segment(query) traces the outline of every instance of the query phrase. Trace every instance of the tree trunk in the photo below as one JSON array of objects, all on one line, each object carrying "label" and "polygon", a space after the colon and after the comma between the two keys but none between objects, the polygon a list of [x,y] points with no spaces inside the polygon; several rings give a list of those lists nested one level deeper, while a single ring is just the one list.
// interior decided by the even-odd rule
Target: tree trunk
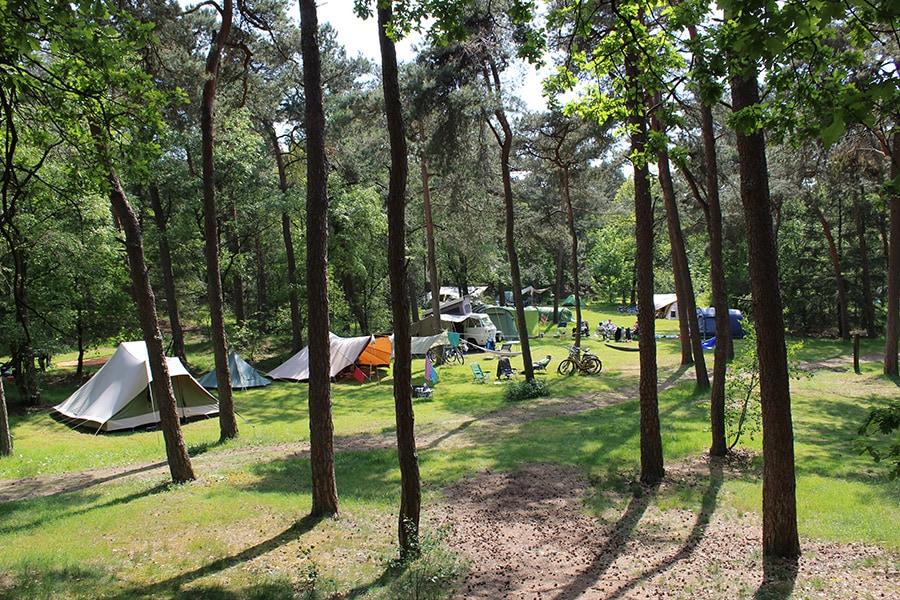
[{"label": "tree trunk", "polygon": [[330,376],[330,332],[328,278],[328,197],[327,179],[328,169],[325,145],[325,116],[323,107],[317,12],[314,0],[301,0],[301,48],[303,63],[303,78],[306,101],[305,113],[307,136],[307,288],[309,324],[309,404],[312,505],[311,515],[316,517],[337,515],[339,508],[334,463],[334,441]]},{"label": "tree trunk", "polygon": [[846,341],[850,341],[850,333],[847,296],[846,291],[846,285],[842,273],[840,259],[835,241],[829,225],[815,199],[810,199],[810,204],[813,211],[823,230],[829,249],[829,253],[834,273],[838,297],[839,319],[839,328],[842,340]]},{"label": "tree trunk", "polygon": [[[762,131],[758,130],[750,133],[737,131],[737,146],[740,165],[740,187],[748,241],[749,269],[757,339],[763,436],[763,554],[767,557],[797,558],[800,554],[796,514],[796,490],[789,376],[785,343],[782,302],[780,293],[777,251],[769,192],[765,142]],[[732,105],[735,112],[758,105],[759,97],[756,68],[750,67],[733,76],[731,83]]]},{"label": "tree trunk", "polygon": [[[512,187],[510,159],[513,139],[512,129],[502,108],[494,110],[494,115],[500,127],[499,131],[491,127],[501,149],[501,171],[505,211],[505,240],[510,272],[517,328],[520,333],[520,341],[526,381],[534,381],[534,371],[524,307],[520,270],[515,242],[515,204]],[[485,69],[484,76],[487,88],[492,91],[498,100],[502,97],[500,76],[495,64],[491,59]]]},{"label": "tree trunk", "polygon": [[575,290],[575,302],[576,320],[574,340],[576,348],[581,346],[581,323],[582,319],[581,310],[578,251],[578,240],[574,220],[574,213],[571,201],[569,183],[569,170],[567,166],[560,168],[560,175],[562,182],[562,189],[566,211],[568,228],[571,241],[571,254],[572,266],[573,286]]},{"label": "tree trunk", "polygon": [[638,86],[639,75],[634,51],[629,51],[625,58],[625,72],[629,97],[627,101],[631,134],[632,154],[640,157],[634,167],[634,175],[637,289],[640,359],[639,395],[640,399],[641,461],[640,481],[646,485],[653,485],[661,481],[665,474],[664,467],[658,404],[655,326],[655,308],[653,302],[653,252],[654,242],[652,196],[647,161],[643,158],[646,152],[647,136],[646,118],[643,110],[644,104],[638,97],[644,95]]},{"label": "tree trunk", "polygon": [[157,184],[152,184],[149,189],[150,200],[154,215],[154,219],[159,235],[160,266],[162,271],[167,310],[172,338],[172,355],[178,358],[187,367],[188,363],[185,350],[183,329],[180,322],[173,266],[167,228],[169,213],[163,208]]},{"label": "tree trunk", "polygon": [[230,224],[225,223],[225,234],[232,257],[229,269],[231,273],[233,311],[236,325],[240,327],[246,323],[246,314],[244,298],[244,284],[240,258],[243,253],[242,245],[238,229],[239,217],[236,204],[232,198]]},{"label": "tree trunk", "polygon": [[[900,342],[900,194],[892,194],[889,200],[890,212],[890,235],[888,265],[888,290],[884,364],[883,371],[885,375],[898,376],[898,342]],[[890,154],[891,164],[890,177],[895,182],[900,175],[900,133],[895,133],[893,137],[893,148]]]},{"label": "tree trunk", "polygon": [[871,280],[868,256],[868,249],[866,239],[865,220],[859,195],[864,195],[862,188],[859,193],[854,192],[853,199],[855,218],[855,222],[859,246],[861,269],[862,288],[864,303],[862,324],[867,333],[867,337],[871,339],[876,336],[874,305],[872,294]]},{"label": "tree trunk", "polygon": [[[683,311],[688,326],[688,340],[691,345],[697,388],[701,390],[709,390],[710,384],[698,323],[696,302],[680,221],[667,150],[663,148],[658,155],[658,176],[664,199],[667,221],[667,225],[675,273],[676,292],[680,316]],[[662,125],[654,116],[654,125],[657,130],[662,131]]]},{"label": "tree trunk", "polygon": [[440,283],[437,270],[433,218],[431,206],[429,176],[427,165],[427,159],[424,144],[425,135],[424,126],[420,121],[420,137],[423,142],[423,148],[420,159],[421,165],[421,175],[423,191],[423,202],[426,230],[427,255],[429,279],[430,279],[432,313],[440,327]]},{"label": "tree trunk", "polygon": [[265,328],[268,318],[267,280],[266,273],[266,258],[263,247],[261,235],[257,234],[255,237],[255,242],[257,298],[257,311],[258,317],[257,326]]},{"label": "tree trunk", "polygon": [[379,39],[382,61],[382,78],[391,154],[391,169],[387,204],[389,233],[388,254],[391,294],[394,300],[392,307],[394,322],[394,393],[399,463],[401,474],[401,502],[398,521],[398,536],[401,559],[415,558],[419,551],[419,530],[421,507],[421,487],[419,467],[414,431],[414,416],[411,393],[411,343],[408,307],[406,303],[407,294],[405,225],[406,191],[408,176],[407,149],[403,118],[396,51],[393,41],[388,37],[386,29],[392,18],[392,2],[385,2],[378,10]]},{"label": "tree trunk", "polygon": [[[292,339],[291,352],[295,353],[300,351],[303,347],[302,325],[298,289],[297,266],[292,233],[290,212],[285,208],[281,214],[282,226],[282,236],[284,241],[287,264],[287,270]],[[279,187],[286,201],[290,187],[283,155],[278,141],[278,137],[273,123],[266,121],[265,126],[270,138],[279,176]]]},{"label": "tree trunk", "polygon": [[0,456],[8,456],[12,455],[13,449],[13,441],[10,429],[8,415],[5,393],[2,377],[0,377]]},{"label": "tree trunk", "polygon": [[[722,216],[719,195],[718,168],[713,116],[711,105],[701,102],[701,130],[706,171],[706,193],[705,198],[688,170],[683,168],[685,176],[699,205],[703,211],[709,240],[710,278],[712,305],[715,311],[716,339],[710,408],[711,438],[710,455],[715,456],[726,456],[727,450],[725,415],[725,390],[727,363],[734,357],[733,342],[729,313],[723,254]],[[705,68],[706,56],[695,54],[695,60]],[[688,30],[692,40],[696,38],[696,28],[692,26]]]},{"label": "tree trunk", "polygon": [[215,99],[221,55],[232,25],[233,5],[232,0],[224,0],[221,27],[211,46],[206,61],[206,80],[203,87],[201,106],[202,160],[203,213],[204,219],[204,248],[207,270],[207,289],[211,324],[210,333],[213,346],[219,404],[220,441],[237,437],[238,429],[234,409],[225,328],[223,294],[219,263],[219,235],[217,217],[214,154],[214,133]]},{"label": "tree trunk", "polygon": [[144,256],[142,237],[139,222],[122,189],[118,177],[113,170],[107,175],[111,188],[110,198],[113,210],[125,233],[125,247],[142,331],[147,348],[152,378],[151,387],[151,397],[159,412],[170,472],[173,482],[178,483],[194,480],[195,477],[180,426],[176,401],[164,353],[163,339],[159,329],[154,297]]}]

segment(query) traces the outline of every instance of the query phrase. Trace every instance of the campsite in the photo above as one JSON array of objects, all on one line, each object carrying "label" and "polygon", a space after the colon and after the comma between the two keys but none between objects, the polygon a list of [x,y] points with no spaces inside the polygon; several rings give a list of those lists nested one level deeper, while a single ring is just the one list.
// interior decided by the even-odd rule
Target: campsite
[{"label": "campsite", "polygon": [[671,598],[899,598],[900,592],[900,274],[900,14],[897,0],[850,2],[708,2],[453,0],[59,2],[18,0],[0,9],[0,511],[0,599],[569,600]]},{"label": "campsite", "polygon": [[[399,486],[390,369],[380,368],[381,378],[340,380],[333,384],[340,517],[309,522],[309,471],[306,384],[286,381],[235,392],[241,435],[220,445],[215,418],[187,422],[182,429],[199,477],[191,484],[168,484],[160,433],[156,428],[98,434],[68,427],[42,410],[12,416],[17,455],[0,461],[0,545],[0,598],[219,598],[662,597],[733,597],[864,598],[889,597],[900,590],[896,566],[900,555],[900,493],[873,461],[852,450],[851,443],[870,396],[890,392],[894,385],[880,378],[876,341],[864,343],[863,373],[853,374],[848,347],[836,340],[805,343],[800,358],[812,376],[794,382],[799,518],[804,553],[797,573],[765,574],[759,551],[760,439],[745,439],[728,462],[714,463],[708,457],[707,403],[692,391],[691,370],[678,366],[677,340],[661,336],[658,343],[667,476],[662,486],[638,492],[637,353],[609,351],[596,337],[583,343],[603,357],[601,375],[562,377],[551,368],[542,377],[550,393],[546,397],[512,403],[503,397],[509,382],[475,384],[468,364],[479,363],[492,375],[495,359],[484,353],[469,353],[465,365],[441,366],[432,398],[416,402],[416,433],[423,479],[424,556],[404,569],[394,568],[394,523]],[[554,338],[555,326],[548,324],[545,337],[533,339],[536,352],[563,359],[572,338]],[[603,312],[585,309],[591,324],[618,317],[612,307]],[[256,363],[266,373],[291,357],[281,353]],[[660,336],[676,332],[677,321],[657,320]],[[424,361],[413,360],[414,381],[424,382]],[[46,392],[61,401],[74,390],[65,386]],[[199,340],[190,355],[203,359]]]}]

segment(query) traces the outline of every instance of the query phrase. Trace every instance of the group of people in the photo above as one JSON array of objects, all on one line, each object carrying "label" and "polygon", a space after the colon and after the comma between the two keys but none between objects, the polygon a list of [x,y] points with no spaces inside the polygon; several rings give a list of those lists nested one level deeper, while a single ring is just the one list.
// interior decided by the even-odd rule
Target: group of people
[{"label": "group of people", "polygon": [[633,338],[637,336],[638,330],[638,323],[636,322],[633,328],[623,328],[615,325],[610,319],[597,325],[597,335],[605,341],[626,342],[630,342]]}]

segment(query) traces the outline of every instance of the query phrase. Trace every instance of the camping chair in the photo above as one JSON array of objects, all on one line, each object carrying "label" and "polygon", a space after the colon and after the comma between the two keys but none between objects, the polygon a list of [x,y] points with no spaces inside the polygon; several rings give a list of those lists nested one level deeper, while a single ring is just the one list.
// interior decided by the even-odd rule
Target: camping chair
[{"label": "camping chair", "polygon": [[551,361],[552,357],[548,354],[546,357],[534,363],[533,364],[533,370],[538,371],[546,371],[546,367]]},{"label": "camping chair", "polygon": [[501,357],[498,361],[496,373],[496,378],[499,379],[503,378],[509,380],[515,373],[512,368],[508,357]]},{"label": "camping chair", "polygon": [[511,352],[512,348],[512,343],[505,343],[501,345],[500,351],[503,352]]},{"label": "camping chair", "polygon": [[475,363],[470,365],[472,370],[474,379],[474,383],[486,383],[487,379],[479,364]]}]

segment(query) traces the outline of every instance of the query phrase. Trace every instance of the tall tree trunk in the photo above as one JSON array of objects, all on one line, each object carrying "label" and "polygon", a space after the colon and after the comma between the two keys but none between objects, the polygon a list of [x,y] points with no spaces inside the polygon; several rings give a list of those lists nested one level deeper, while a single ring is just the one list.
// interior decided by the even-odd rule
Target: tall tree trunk
[{"label": "tall tree trunk", "polygon": [[643,108],[645,103],[639,98],[644,95],[638,84],[639,78],[636,55],[633,50],[627,53],[625,59],[625,70],[628,92],[628,107],[632,154],[640,157],[634,166],[634,175],[637,289],[640,359],[639,395],[640,399],[641,463],[640,481],[646,485],[653,485],[661,481],[665,473],[664,469],[658,401],[657,353],[655,335],[655,309],[653,301],[654,280],[653,273],[653,252],[654,242],[652,198],[648,167],[645,158],[647,139],[647,126]]},{"label": "tall tree trunk", "polygon": [[578,249],[578,240],[574,220],[574,213],[571,200],[569,184],[569,168],[566,166],[559,169],[562,182],[562,189],[566,211],[568,228],[571,241],[571,252],[573,283],[575,291],[575,300],[576,322],[574,341],[576,347],[581,347],[581,320],[582,322],[580,291],[579,272]]},{"label": "tall tree trunk", "polygon": [[[173,482],[178,483],[194,480],[195,477],[180,426],[176,401],[164,353],[163,339],[159,327],[154,297],[144,256],[142,236],[138,219],[126,198],[116,173],[111,169],[107,177],[111,187],[110,198],[113,210],[125,233],[125,248],[133,284],[134,297],[137,304],[140,323],[147,348],[152,378],[151,394],[159,412],[170,472]],[[95,138],[100,133],[93,127]]]},{"label": "tall tree trunk", "polygon": [[211,44],[206,63],[206,79],[203,87],[201,105],[202,159],[203,212],[205,241],[204,248],[207,270],[207,290],[210,313],[211,328],[210,332],[213,346],[219,404],[220,440],[235,438],[239,433],[235,415],[229,367],[227,357],[228,353],[225,328],[223,293],[219,262],[219,236],[217,216],[214,156],[214,133],[215,99],[222,49],[228,38],[232,24],[233,12],[233,0],[223,0],[220,29]]},{"label": "tall tree trunk", "polygon": [[828,245],[830,257],[834,273],[838,297],[839,319],[839,328],[842,340],[846,341],[850,341],[850,333],[847,296],[846,291],[846,285],[842,273],[841,265],[837,247],[830,226],[820,208],[817,202],[814,198],[809,198],[810,206],[821,226]]},{"label": "tall tree trunk", "polygon": [[411,393],[411,341],[408,317],[410,308],[406,304],[406,252],[405,229],[406,191],[408,176],[407,147],[404,126],[395,43],[388,37],[387,29],[392,17],[392,2],[385,2],[378,7],[379,40],[382,60],[382,78],[391,154],[391,167],[387,205],[389,238],[388,247],[389,275],[393,301],[392,311],[394,322],[394,393],[399,463],[401,474],[401,502],[398,521],[398,535],[401,559],[413,558],[419,553],[419,530],[421,507],[421,484],[414,430],[414,416]]},{"label": "tall tree trunk", "polygon": [[12,455],[13,449],[13,441],[10,428],[4,387],[2,377],[0,377],[0,456],[8,456]]},{"label": "tall tree trunk", "polygon": [[303,79],[306,98],[305,112],[307,136],[307,276],[309,328],[309,397],[310,453],[312,488],[312,515],[317,517],[337,515],[339,509],[334,462],[334,441],[330,376],[330,331],[328,277],[328,169],[325,144],[325,118],[322,95],[321,62],[318,39],[318,18],[314,0],[300,0],[301,26],[301,50],[303,62]]},{"label": "tall tree trunk", "polygon": [[864,216],[859,195],[864,195],[864,190],[860,189],[858,193],[854,192],[853,199],[856,229],[860,254],[862,287],[864,306],[863,311],[863,327],[867,333],[867,337],[871,339],[876,336],[874,305],[872,294],[871,280],[868,256],[868,248],[866,240],[866,233]]},{"label": "tall tree trunk", "polygon": [[261,235],[257,234],[255,238],[256,274],[257,294],[257,312],[259,316],[258,326],[264,327],[267,322],[268,309],[267,286],[266,258],[263,247]]},{"label": "tall tree trunk", "polygon": [[[294,248],[290,213],[286,207],[282,212],[281,218],[282,224],[282,235],[284,242],[287,264],[288,290],[291,321],[292,341],[291,352],[295,353],[300,351],[303,347],[302,325],[298,289],[298,283],[296,257]],[[279,144],[276,130],[273,123],[266,121],[265,126],[270,138],[279,176],[279,187],[286,203],[288,199],[289,185],[284,157]]]},{"label": "tall tree trunk", "polygon": [[242,243],[238,229],[239,225],[239,217],[236,203],[232,201],[230,223],[224,223],[225,234],[231,254],[233,258],[230,267],[232,288],[232,302],[236,326],[243,326],[246,321],[246,312],[244,298],[244,284],[240,258],[243,253]]},{"label": "tall tree trunk", "polygon": [[[559,237],[556,259],[555,280],[555,291],[553,303],[553,322],[555,326],[559,323],[559,304],[561,300],[565,298],[565,279],[566,245],[563,236]],[[565,194],[562,188],[563,184],[561,179],[559,183],[560,189],[560,201],[561,205],[560,215],[562,227],[566,227],[568,212],[565,200]]]},{"label": "tall tree trunk", "polygon": [[[658,154],[658,177],[663,194],[667,219],[667,225],[675,273],[676,293],[680,316],[683,311],[688,327],[688,340],[691,344],[697,389],[708,390],[710,385],[698,322],[696,302],[684,241],[672,177],[667,149],[663,149]],[[654,116],[654,130],[663,131],[663,124]]]},{"label": "tall tree trunk", "polygon": [[[705,198],[687,168],[683,171],[695,197],[704,214],[709,242],[711,302],[715,311],[716,343],[714,353],[714,364],[710,406],[711,440],[710,455],[715,456],[726,456],[727,450],[725,415],[725,389],[727,364],[734,356],[733,342],[729,312],[723,253],[723,238],[722,217],[719,192],[718,170],[714,122],[711,105],[703,102],[700,107],[704,160],[706,171],[706,191]],[[701,54],[695,56],[702,69],[706,68],[706,57]],[[688,30],[692,40],[696,38],[696,28],[692,26]],[[702,81],[703,91],[702,96],[709,96],[708,85]]]},{"label": "tall tree trunk", "polygon": [[[900,343],[900,194],[895,193],[889,198],[890,212],[890,236],[888,262],[888,293],[884,364],[883,371],[885,375],[898,375],[898,343]],[[889,152],[891,163],[890,178],[895,182],[900,176],[900,132],[893,134],[893,150]]]},{"label": "tall tree trunk", "polygon": [[437,270],[433,218],[431,205],[429,175],[427,165],[427,158],[424,146],[425,134],[424,125],[419,121],[419,132],[423,145],[420,159],[423,194],[423,206],[426,228],[426,236],[428,271],[430,283],[431,295],[432,314],[436,320],[436,324],[440,327],[440,283]]},{"label": "tall tree trunk", "polygon": [[163,280],[166,303],[172,337],[172,355],[178,358],[186,367],[188,363],[185,350],[183,327],[180,322],[172,258],[167,228],[169,215],[168,211],[164,210],[157,185],[151,183],[149,190],[151,204],[154,214],[154,219],[159,235],[160,266],[163,274]]},{"label": "tall tree trunk", "polygon": [[[748,241],[749,269],[757,339],[763,436],[763,554],[767,557],[797,558],[800,554],[796,514],[796,490],[790,391],[782,303],[780,292],[777,250],[769,192],[765,140],[761,129],[751,132],[737,131],[737,146],[740,165],[740,187]],[[735,112],[758,105],[759,97],[756,67],[745,67],[741,72],[732,76],[731,85],[732,105]]]},{"label": "tall tree trunk", "polygon": [[[515,215],[510,160],[513,138],[512,129],[502,108],[493,111],[500,130],[491,125],[493,133],[501,149],[501,171],[505,212],[505,242],[509,265],[517,328],[520,333],[520,341],[526,381],[534,381],[534,372],[524,308],[520,270],[515,242]],[[502,97],[500,75],[493,60],[489,60],[484,72],[485,83],[499,101]]]}]

